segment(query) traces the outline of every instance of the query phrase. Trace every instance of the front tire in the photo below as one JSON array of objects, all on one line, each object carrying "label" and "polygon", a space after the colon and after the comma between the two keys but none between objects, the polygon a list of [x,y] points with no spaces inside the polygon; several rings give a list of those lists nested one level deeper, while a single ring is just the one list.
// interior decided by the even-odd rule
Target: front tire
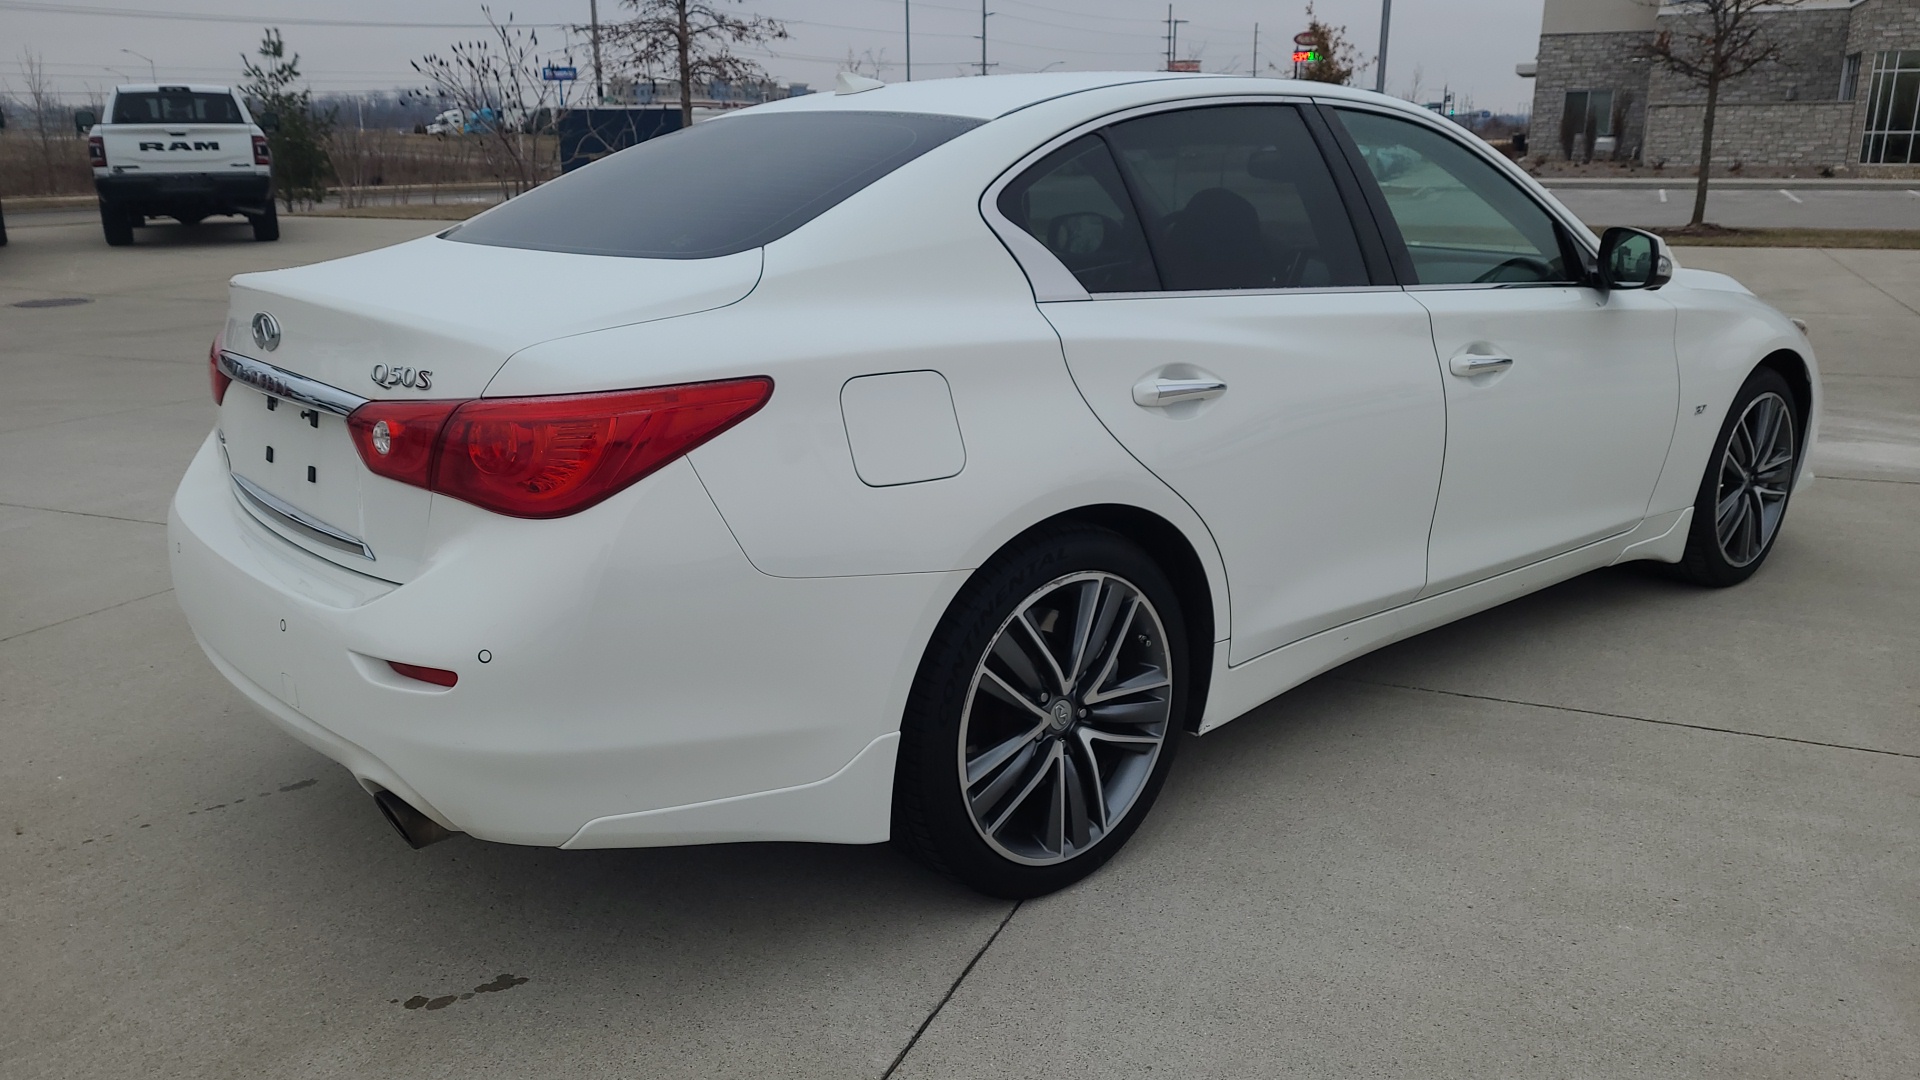
[{"label": "front tire", "polygon": [[128,246],[134,242],[133,229],[133,218],[121,208],[103,200],[100,204],[100,213],[104,237],[108,246]]},{"label": "front tire", "polygon": [[896,772],[893,833],[897,844],[931,867],[982,893],[1014,900],[1042,895],[1076,882],[1100,867],[1126,842],[1150,809],[1169,771],[1189,698],[1185,628],[1177,596],[1162,571],[1144,552],[1111,530],[1075,525],[1041,530],[988,562],[955,600],[929,644],[908,699]]},{"label": "front tire", "polygon": [[1804,422],[1787,381],[1777,371],[1764,367],[1755,370],[1737,394],[1716,442],[1697,495],[1685,556],[1677,569],[1681,577],[1707,587],[1728,587],[1746,581],[1762,566],[1778,537],[1800,467]]}]

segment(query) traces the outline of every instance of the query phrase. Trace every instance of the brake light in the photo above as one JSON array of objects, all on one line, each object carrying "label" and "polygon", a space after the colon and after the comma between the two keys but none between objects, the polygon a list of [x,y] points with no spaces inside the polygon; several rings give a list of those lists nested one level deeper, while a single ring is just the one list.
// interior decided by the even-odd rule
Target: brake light
[{"label": "brake light", "polygon": [[511,516],[545,519],[573,514],[601,502],[754,414],[770,397],[774,383],[766,377],[593,394],[430,402],[369,402],[347,419],[358,451],[370,471]]},{"label": "brake light", "polygon": [[91,167],[102,168],[107,167],[107,160],[102,136],[90,136],[87,141],[89,158]]},{"label": "brake light", "polygon": [[224,340],[224,330],[213,339],[208,356],[210,382],[213,399],[217,407],[223,404],[224,396],[232,380],[220,367],[219,362]]},{"label": "brake light", "polygon": [[255,135],[251,137],[255,165],[265,166],[271,164],[271,159],[268,139],[260,135]]}]

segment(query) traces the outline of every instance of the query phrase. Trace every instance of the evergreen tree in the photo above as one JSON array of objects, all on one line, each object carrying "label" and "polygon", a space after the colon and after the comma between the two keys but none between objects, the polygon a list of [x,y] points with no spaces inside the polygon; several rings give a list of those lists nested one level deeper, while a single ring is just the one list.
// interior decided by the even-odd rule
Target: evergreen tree
[{"label": "evergreen tree", "polygon": [[288,56],[280,31],[268,28],[258,50],[259,64],[243,56],[243,71],[248,80],[241,88],[256,114],[274,113],[278,120],[277,129],[268,133],[275,187],[289,211],[297,200],[323,202],[334,169],[327,149],[336,121],[335,109],[317,110],[312,103],[310,89],[300,85],[299,54]]}]

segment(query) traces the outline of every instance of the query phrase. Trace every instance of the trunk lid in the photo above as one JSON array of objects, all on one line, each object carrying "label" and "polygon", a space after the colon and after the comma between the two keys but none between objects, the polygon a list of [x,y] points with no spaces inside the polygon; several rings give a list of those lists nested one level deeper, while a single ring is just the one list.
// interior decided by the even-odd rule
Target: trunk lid
[{"label": "trunk lid", "polygon": [[[527,346],[590,331],[689,314],[737,302],[756,286],[762,262],[758,249],[719,259],[683,261],[598,257],[460,244],[431,237],[328,263],[234,278],[224,340],[228,351],[362,398],[417,400],[479,397],[508,358]],[[236,381],[227,390],[218,423],[241,506],[288,540],[336,564],[402,584],[418,574],[425,560],[428,521],[433,498],[427,491],[374,475],[359,461],[343,416]],[[279,330],[274,349],[265,349],[252,332],[257,313],[267,313]]]}]

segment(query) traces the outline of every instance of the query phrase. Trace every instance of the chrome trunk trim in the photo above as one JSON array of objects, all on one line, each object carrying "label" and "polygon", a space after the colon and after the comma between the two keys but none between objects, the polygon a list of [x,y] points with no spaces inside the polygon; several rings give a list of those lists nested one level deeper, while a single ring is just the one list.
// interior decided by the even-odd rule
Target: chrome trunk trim
[{"label": "chrome trunk trim", "polygon": [[242,502],[266,515],[271,521],[316,542],[374,561],[374,553],[364,541],[309,515],[237,474],[229,475]]},{"label": "chrome trunk trim", "polygon": [[232,379],[269,395],[346,417],[369,400],[344,390],[223,349],[219,359],[220,369]]}]

